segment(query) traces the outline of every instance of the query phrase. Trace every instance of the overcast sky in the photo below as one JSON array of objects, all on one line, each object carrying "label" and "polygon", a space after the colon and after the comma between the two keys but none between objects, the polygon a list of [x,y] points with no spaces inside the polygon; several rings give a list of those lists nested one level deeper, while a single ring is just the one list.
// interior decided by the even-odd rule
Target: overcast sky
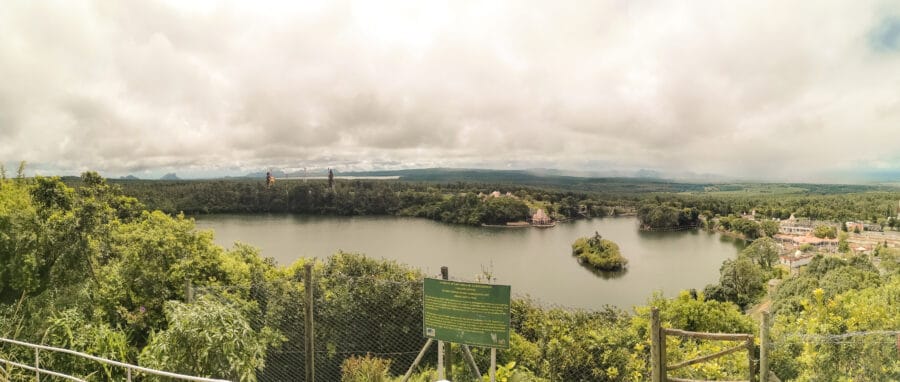
[{"label": "overcast sky", "polygon": [[597,171],[657,170],[665,174],[718,174],[761,179],[806,181],[859,172],[900,171],[900,2],[896,1],[493,1],[284,1],[6,1],[0,7],[0,160],[9,165],[24,159],[39,173],[76,173],[89,168],[110,176],[129,174],[149,176],[171,171],[196,175],[241,174],[271,167],[292,169],[332,167],[345,170],[438,167],[551,168]]}]

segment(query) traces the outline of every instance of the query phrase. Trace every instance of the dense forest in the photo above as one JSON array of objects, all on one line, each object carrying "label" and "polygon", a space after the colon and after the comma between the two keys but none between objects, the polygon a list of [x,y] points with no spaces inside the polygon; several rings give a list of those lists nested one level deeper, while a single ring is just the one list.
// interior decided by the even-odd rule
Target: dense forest
[{"label": "dense forest", "polygon": [[[421,343],[421,271],[397,263],[340,252],[323,260],[301,259],[288,266],[277,266],[249,245],[237,245],[229,251],[214,244],[210,232],[198,232],[189,217],[147,209],[135,191],[126,191],[89,171],[72,187],[55,178],[0,178],[0,336],[72,349],[109,358],[172,371],[244,381],[263,379],[296,364],[299,354],[279,350],[302,340],[303,266],[313,262],[317,307],[317,342],[332,350],[359,341],[358,328],[365,328],[366,338],[390,338],[400,332],[408,343],[381,341],[377,342],[413,351],[387,362],[375,356],[349,355],[330,350],[316,355],[320,370],[347,380],[362,369],[382,368],[378,371],[391,379],[401,375]],[[640,381],[649,378],[649,306],[659,307],[664,327],[711,332],[755,333],[759,325],[742,311],[767,297],[767,279],[782,279],[782,284],[770,297],[774,317],[772,368],[783,380],[897,380],[900,376],[895,337],[859,336],[854,333],[890,333],[900,327],[900,252],[880,245],[872,256],[819,256],[795,277],[780,266],[770,238],[754,240],[738,257],[722,263],[719,282],[699,291],[684,291],[676,297],[648,296],[647,304],[628,311],[613,308],[591,311],[546,308],[526,297],[513,301],[511,349],[499,352],[502,373],[520,381]],[[176,182],[156,192],[146,183],[144,193],[159,197],[147,204],[173,201],[201,209],[201,200],[211,200],[211,212],[223,210],[243,194],[227,191],[248,188],[247,195],[265,195],[269,190],[248,182],[225,187],[216,182]],[[370,187],[370,195],[393,193],[383,199],[421,196],[422,205],[446,206],[460,192],[477,195],[471,185],[439,186],[427,184],[340,182],[335,193],[349,195],[356,189]],[[746,374],[746,354],[736,353],[709,363],[694,365],[669,374],[675,378],[739,379]],[[46,353],[41,364],[89,376],[91,380],[121,380],[123,371]],[[712,342],[667,338],[667,355],[672,363],[725,349]],[[524,187],[508,189],[523,199],[562,203],[567,196]],[[651,196],[641,202],[704,210],[693,202],[704,198]],[[887,195],[854,194],[842,196],[864,208],[886,208]],[[2,346],[2,359],[33,360],[33,352]],[[433,374],[433,356],[415,376],[421,381]],[[223,292],[189,297],[185,282],[200,290],[215,290]],[[822,207],[842,198],[805,196]],[[21,369],[1,369],[7,379],[25,378]],[[302,189],[307,195],[293,200],[298,202],[311,195],[322,198],[328,192]],[[487,361],[485,352],[475,352],[483,371]],[[371,348],[373,354],[390,354],[392,348]],[[786,210],[799,199],[787,198]],[[313,182],[304,187],[325,188]]]},{"label": "dense forest", "polygon": [[[336,181],[332,189],[324,180],[301,181],[297,180],[281,181],[270,187],[259,181],[241,180],[211,180],[203,181],[117,181],[125,194],[140,199],[150,208],[172,213],[246,213],[269,212],[327,215],[393,215],[421,217],[449,223],[477,225],[484,224],[501,224],[513,221],[524,221],[535,208],[543,208],[547,213],[560,219],[600,216],[625,213],[620,206],[634,204],[633,200],[625,197],[596,195],[580,192],[552,190],[498,183],[430,183],[366,180]],[[488,197],[493,191],[500,191],[501,197]],[[78,181],[69,181],[74,186]]]}]

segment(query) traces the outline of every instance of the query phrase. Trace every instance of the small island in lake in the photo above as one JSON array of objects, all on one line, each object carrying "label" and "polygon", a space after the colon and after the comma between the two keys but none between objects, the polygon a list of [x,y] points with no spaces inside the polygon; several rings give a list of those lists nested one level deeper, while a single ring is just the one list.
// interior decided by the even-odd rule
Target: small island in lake
[{"label": "small island in lake", "polygon": [[582,263],[586,263],[596,269],[604,271],[619,271],[624,269],[627,265],[627,259],[621,255],[618,245],[610,240],[603,239],[599,233],[595,232],[594,236],[589,238],[583,237],[576,240],[572,245],[572,254],[578,258]]}]

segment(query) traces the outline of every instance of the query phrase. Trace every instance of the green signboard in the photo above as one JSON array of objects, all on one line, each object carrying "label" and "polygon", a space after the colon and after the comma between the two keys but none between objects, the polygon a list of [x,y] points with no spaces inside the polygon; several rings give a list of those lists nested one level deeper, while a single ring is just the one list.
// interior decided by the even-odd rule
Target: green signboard
[{"label": "green signboard", "polygon": [[508,349],[509,345],[510,311],[510,301],[511,287],[507,285],[500,285],[460,282],[426,278],[424,282],[424,336],[438,340],[475,346]]}]

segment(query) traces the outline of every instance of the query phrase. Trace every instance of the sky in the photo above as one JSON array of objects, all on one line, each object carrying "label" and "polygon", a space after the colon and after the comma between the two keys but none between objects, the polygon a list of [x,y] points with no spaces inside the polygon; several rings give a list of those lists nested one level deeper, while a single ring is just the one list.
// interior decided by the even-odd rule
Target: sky
[{"label": "sky", "polygon": [[642,170],[683,177],[711,175],[778,181],[848,181],[869,173],[900,177],[900,1],[696,1],[601,0],[583,1],[187,1],[60,1],[6,0],[0,8],[0,162],[11,168],[24,159],[31,173],[73,174],[92,169],[109,176],[157,177],[167,171],[194,177],[234,175],[271,168],[288,170],[335,168],[341,171],[441,167],[516,169],[543,168],[623,174]]}]

